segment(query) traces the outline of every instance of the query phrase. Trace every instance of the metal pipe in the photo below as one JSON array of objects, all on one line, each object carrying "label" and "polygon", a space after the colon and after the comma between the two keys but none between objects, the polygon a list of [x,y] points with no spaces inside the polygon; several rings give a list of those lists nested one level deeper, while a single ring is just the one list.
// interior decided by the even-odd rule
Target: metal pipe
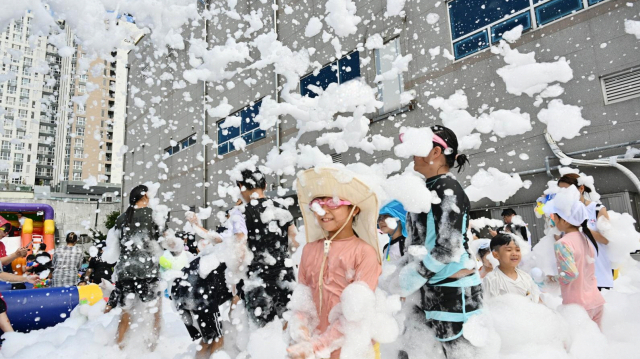
[{"label": "metal pipe", "polygon": [[[273,28],[276,35],[276,40],[278,40],[278,24],[277,26],[278,18],[278,0],[273,0]],[[275,64],[274,66],[274,98],[277,104],[279,101],[279,79],[278,75],[275,70]],[[280,128],[280,118],[276,123],[276,147],[279,154],[281,152],[280,145],[281,147]],[[280,184],[281,179],[279,174],[276,174],[276,191]]]},{"label": "metal pipe", "polygon": [[610,157],[608,162],[603,161],[599,160],[584,160],[574,159],[565,154],[559,147],[557,143],[553,139],[548,132],[545,131],[545,139],[555,156],[560,159],[571,159],[573,165],[595,166],[614,167],[618,169],[626,175],[632,182],[640,194],[640,181],[636,175],[631,171],[625,167],[619,164],[615,156]]},{"label": "metal pipe", "polygon": [[640,144],[640,140],[636,140],[628,142],[619,144],[603,146],[590,149],[566,153],[567,156],[574,156],[574,155],[590,153],[610,149],[618,148],[627,146],[631,146],[636,144]]},{"label": "metal pipe", "polygon": [[[203,140],[202,150],[203,148],[203,165],[202,169],[203,177],[203,184],[202,182],[203,192],[202,194],[203,198],[203,203],[202,208],[207,208],[207,192],[208,188],[206,185],[208,179],[207,172],[207,150],[206,146]],[[204,135],[207,134],[207,120],[208,118],[206,106],[207,96],[207,84],[205,80],[203,80],[203,98],[202,102],[203,108],[203,126],[201,140]],[[206,18],[204,18],[204,38],[206,46],[208,47],[208,23]],[[204,8],[206,11],[208,6],[208,1],[203,2]],[[203,225],[206,229],[207,220],[203,218]]]}]

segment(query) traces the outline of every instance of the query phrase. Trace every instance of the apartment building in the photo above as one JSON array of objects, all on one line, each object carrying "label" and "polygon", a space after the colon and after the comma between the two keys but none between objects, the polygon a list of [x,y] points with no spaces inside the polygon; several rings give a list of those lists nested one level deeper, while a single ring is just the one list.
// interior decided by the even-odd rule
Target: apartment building
[{"label": "apartment building", "polygon": [[[120,145],[124,142],[124,104],[118,106],[116,98],[116,76],[118,67],[125,75],[119,78],[120,100],[125,102],[124,91],[126,89],[126,64],[119,65],[116,57],[127,58],[116,50],[106,59],[88,59],[86,53],[75,43],[72,31],[62,22],[58,24],[61,32],[65,35],[66,45],[74,48],[73,56],[61,57],[56,47],[47,43],[47,38],[39,38],[30,43],[30,24],[33,14],[27,13],[22,19],[14,20],[0,37],[0,51],[4,58],[10,59],[10,63],[4,62],[0,74],[11,77],[8,82],[0,83],[0,105],[4,110],[4,130],[0,150],[0,183],[32,186],[36,185],[57,186],[64,181],[82,181],[92,176],[100,183],[120,183],[122,175],[122,158],[114,158],[114,141]],[[78,66],[80,60],[90,61],[89,70],[79,71]]]},{"label": "apartment building", "polygon": [[[537,62],[551,62],[565,56],[573,71],[573,81],[563,84],[564,93],[557,98],[582,108],[582,115],[591,122],[578,137],[558,144],[565,152],[581,159],[596,159],[625,154],[625,147],[638,141],[640,98],[640,41],[624,31],[624,21],[637,15],[638,1],[588,0],[452,0],[448,1],[428,0],[406,2],[401,16],[385,16],[387,0],[355,1],[361,21],[356,33],[340,39],[342,53],[337,57],[334,45],[323,40],[322,33],[312,37],[303,36],[309,18],[326,16],[324,2],[277,1],[277,12],[273,12],[271,2],[239,1],[235,9],[240,16],[262,12],[263,33],[276,29],[279,40],[292,49],[315,48],[310,60],[322,64],[320,70],[301,77],[297,90],[301,95],[314,96],[309,90],[310,84],[324,88],[333,83],[341,83],[359,78],[374,86],[374,78],[391,67],[391,62],[399,55],[413,55],[408,71],[379,85],[380,100],[385,104],[378,113],[370,114],[370,133],[398,138],[396,124],[419,127],[439,124],[438,112],[427,101],[436,96],[447,98],[458,90],[464,90],[468,97],[469,111],[477,115],[484,106],[512,109],[517,107],[531,116],[532,130],[523,135],[492,140],[487,136],[479,148],[467,151],[473,164],[456,176],[465,187],[480,168],[495,167],[506,173],[518,173],[533,184],[504,202],[496,203],[486,199],[473,203],[474,216],[489,216],[505,206],[519,207],[537,237],[543,228],[536,228],[532,205],[550,180],[559,176],[555,168],[559,164],[544,136],[546,126],[535,118],[540,110],[531,97],[511,95],[496,70],[506,65],[502,57],[489,51],[490,46],[497,43],[506,31],[523,24],[523,35],[511,46],[523,53],[535,51]],[[152,98],[161,98],[160,103],[139,108],[129,105],[126,123],[126,143],[129,149],[124,161],[124,192],[146,180],[161,181],[164,190],[173,192],[172,217],[181,217],[185,207],[204,206],[218,199],[217,184],[229,181],[225,171],[255,155],[264,160],[271,149],[297,135],[294,119],[283,117],[280,126],[262,132],[252,118],[259,112],[263,96],[276,97],[277,89],[285,80],[276,80],[271,68],[251,72],[251,81],[234,81],[233,87],[199,83],[181,88],[170,86],[174,79],[162,78],[160,69],[172,65],[175,80],[189,67],[188,50],[171,50],[166,57],[153,58],[153,46],[144,37],[130,57],[129,86],[143,90],[135,94],[129,92],[129,104],[137,97],[149,105]],[[597,188],[612,209],[637,214],[637,191],[632,182],[617,169],[606,167],[579,167],[594,178]],[[220,15],[204,27],[189,30],[211,44],[228,37],[230,29],[239,29],[243,21]],[[322,145],[321,150],[342,163],[362,162],[369,165],[393,156],[393,151],[368,153],[355,149],[339,154]],[[242,118],[242,126],[224,130],[220,126],[226,119],[209,117],[205,110],[222,102],[225,97],[234,109],[231,114]],[[370,50],[363,46],[372,34],[381,34],[384,47]],[[399,93],[415,89],[416,99],[408,105],[400,105]],[[303,134],[298,143],[315,144],[318,132]],[[244,150],[235,149],[232,142],[241,136],[248,144]],[[293,178],[282,175],[280,185],[290,189]],[[217,143],[204,146],[200,142],[205,133]],[[166,124],[156,127],[148,125],[153,118],[166,120]],[[527,154],[528,161],[510,156],[513,150]],[[624,164],[637,175],[640,171],[638,164]],[[269,184],[276,184],[277,177],[268,178]],[[153,159],[163,158],[160,168]],[[256,51],[249,56],[260,59]],[[158,81],[144,83],[150,77]]]}]

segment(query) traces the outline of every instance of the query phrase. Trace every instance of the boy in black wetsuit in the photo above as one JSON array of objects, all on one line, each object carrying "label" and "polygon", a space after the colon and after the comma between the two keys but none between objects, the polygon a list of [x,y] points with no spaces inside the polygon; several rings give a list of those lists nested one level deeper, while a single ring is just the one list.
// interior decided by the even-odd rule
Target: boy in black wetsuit
[{"label": "boy in black wetsuit", "polygon": [[293,223],[293,215],[281,204],[277,200],[266,198],[264,193],[266,182],[264,175],[258,170],[245,170],[241,172],[242,179],[237,180],[237,184],[240,188],[244,203],[244,214],[248,233],[247,244],[248,249],[253,252],[253,259],[248,266],[248,281],[244,282],[242,289],[248,313],[252,320],[257,326],[262,327],[271,321],[277,316],[282,317],[292,293],[291,283],[295,282],[293,268],[286,266],[285,261],[289,256],[291,250],[297,247],[295,240],[296,229]]}]

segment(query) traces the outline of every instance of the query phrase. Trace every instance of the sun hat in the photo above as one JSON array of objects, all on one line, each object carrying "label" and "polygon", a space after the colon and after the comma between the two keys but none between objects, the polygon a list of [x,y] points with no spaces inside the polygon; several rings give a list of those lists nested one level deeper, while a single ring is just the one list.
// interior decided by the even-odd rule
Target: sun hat
[{"label": "sun hat", "polygon": [[313,242],[321,239],[330,240],[327,233],[322,229],[309,205],[313,199],[321,197],[335,197],[349,202],[361,210],[353,224],[353,228],[357,236],[373,247],[378,255],[378,262],[382,263],[377,233],[377,222],[379,206],[377,195],[371,189],[352,172],[348,170],[328,167],[317,167],[299,173],[296,182],[298,200],[304,220],[307,242]]}]

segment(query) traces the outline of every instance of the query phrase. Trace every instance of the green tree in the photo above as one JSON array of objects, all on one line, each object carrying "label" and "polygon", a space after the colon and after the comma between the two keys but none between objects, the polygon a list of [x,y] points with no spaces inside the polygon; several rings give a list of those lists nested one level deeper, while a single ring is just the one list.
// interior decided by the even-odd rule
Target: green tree
[{"label": "green tree", "polygon": [[120,211],[113,211],[107,215],[105,222],[105,226],[108,230],[114,227],[116,223],[116,221],[120,214],[121,214]]}]

